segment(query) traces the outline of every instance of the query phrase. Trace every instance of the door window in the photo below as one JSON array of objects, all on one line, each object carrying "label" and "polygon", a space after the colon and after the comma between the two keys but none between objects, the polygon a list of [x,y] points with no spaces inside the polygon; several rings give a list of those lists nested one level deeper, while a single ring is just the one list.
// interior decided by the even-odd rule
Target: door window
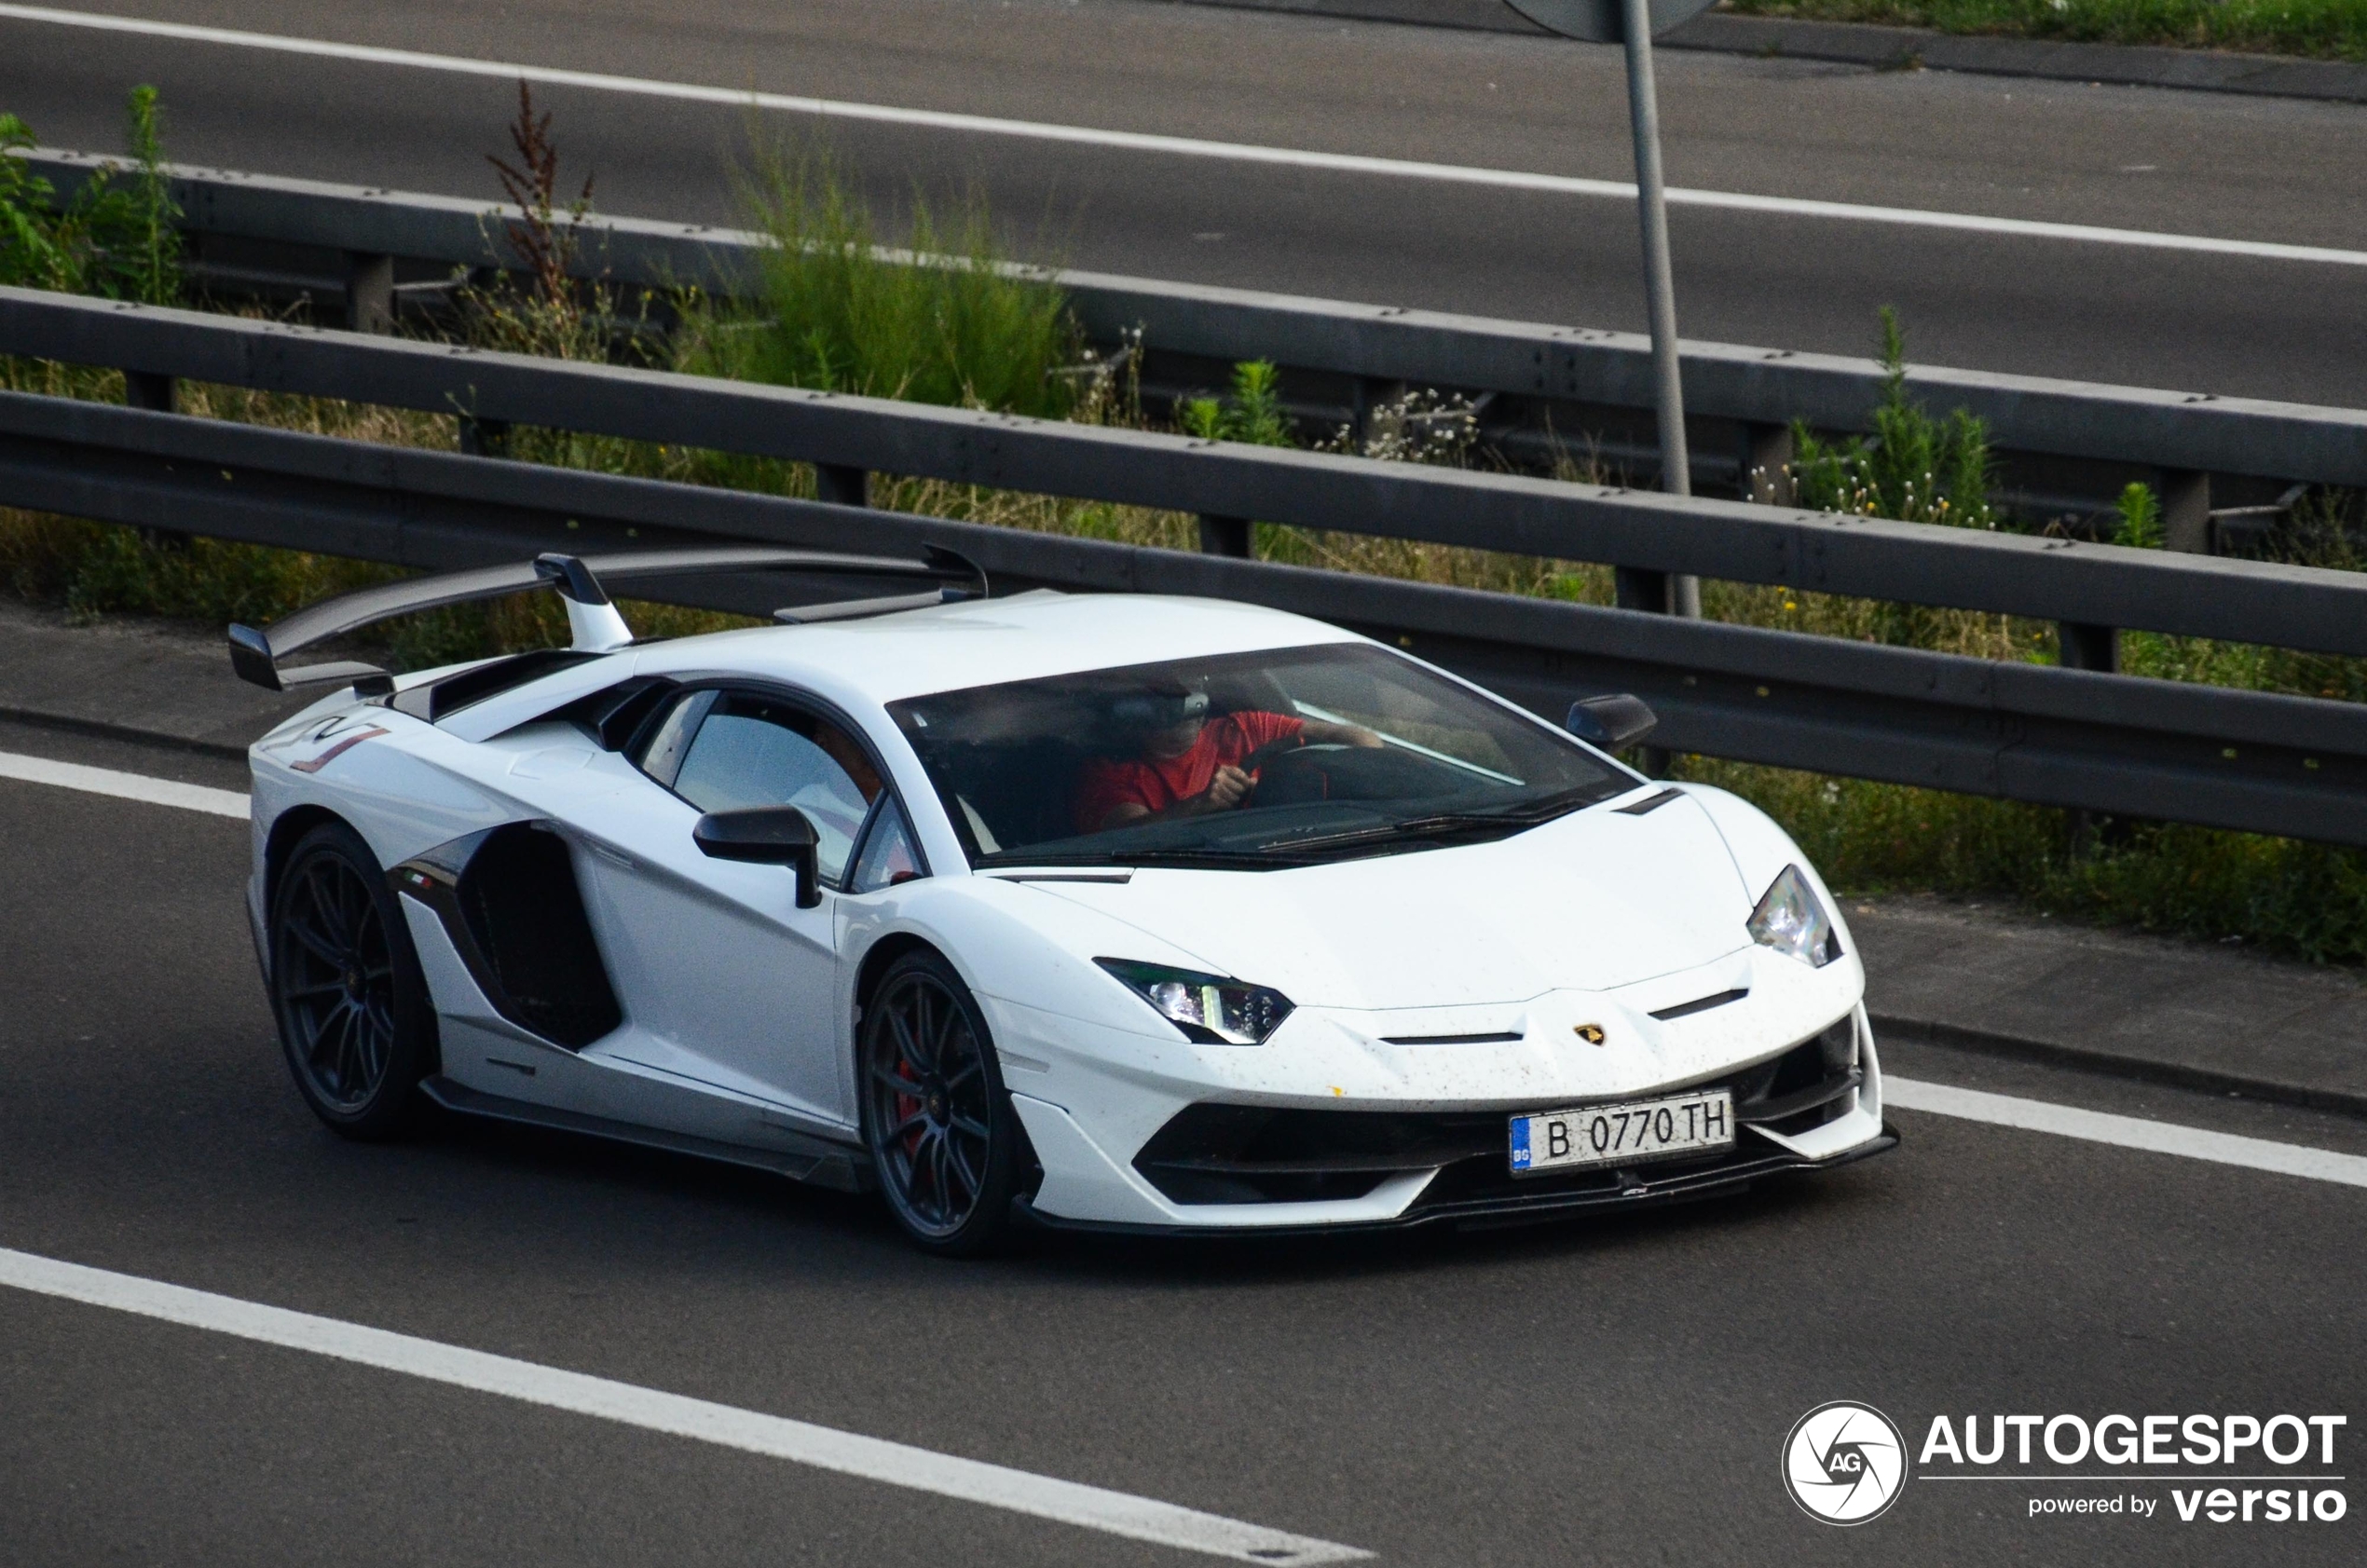
[{"label": "door window", "polygon": [[[872,801],[882,792],[882,784],[865,751],[838,726],[795,706],[757,694],[704,692],[685,701],[685,710],[706,701],[705,709],[678,727],[690,735],[670,781],[651,772],[703,812],[783,805],[798,807],[811,820],[819,839],[817,858],[820,876],[837,886]],[[677,728],[671,715],[653,743],[650,763]]]},{"label": "door window", "polygon": [[663,785],[672,787],[692,736],[720,693],[711,689],[691,692],[675,703],[643,749],[638,763],[645,772]]},{"label": "door window", "polygon": [[878,817],[866,839],[849,885],[851,892],[863,894],[924,876],[920,854],[900,806],[892,797],[880,806]]}]

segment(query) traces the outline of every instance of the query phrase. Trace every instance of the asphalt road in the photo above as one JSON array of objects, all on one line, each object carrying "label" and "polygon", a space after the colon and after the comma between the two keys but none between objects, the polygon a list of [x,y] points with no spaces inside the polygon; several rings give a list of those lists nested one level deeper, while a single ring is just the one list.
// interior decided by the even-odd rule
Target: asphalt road
[{"label": "asphalt road", "polygon": [[[1183,1246],[1049,1237],[1001,1261],[950,1265],[911,1253],[871,1203],[583,1140],[467,1125],[390,1148],[344,1144],[311,1121],[279,1063],[237,902],[246,836],[239,822],[26,783],[0,784],[0,1247],[165,1280],[1126,1491],[1363,1548],[1396,1564],[1544,1562],[2288,1563],[2356,1561],[2361,1520],[2268,1528],[2120,1519],[2028,1520],[2023,1485],[1914,1486],[1882,1520],[1840,1532],[1797,1512],[1778,1482],[1777,1449],[1795,1418],[1827,1399],[1871,1401],[1916,1436],[1940,1411],[2339,1411],[2366,1417],[2364,1191],[1906,1112],[1895,1155],[1725,1202],[1557,1228],[1317,1244]],[[1184,1563],[1184,1553],[0,1287],[0,1555],[14,1562],[302,1563]],[[2367,1152],[2367,1124],[1934,1054],[1894,1052],[1892,1070],[2354,1152]],[[238,787],[237,767],[206,758],[0,725],[0,749]]]},{"label": "asphalt road", "polygon": [[[495,7],[416,0],[331,9],[275,0],[98,1],[90,9],[718,86],[1329,151],[1610,179],[1632,177],[1619,51],[1544,40],[1124,0],[527,0]],[[2355,106],[1671,52],[1659,70],[1673,185],[2356,249],[2367,247],[2367,117]],[[2367,402],[2367,269],[1680,207],[1672,217],[1682,331],[1693,337],[1823,351],[1869,352],[1880,304],[1901,308],[1913,356],[1927,362],[2352,405]],[[924,190],[981,192],[1025,253],[1097,269],[1635,331],[1644,326],[1632,207],[1618,201],[1201,160],[894,126],[839,124],[828,140],[882,204]],[[141,80],[163,89],[172,154],[191,161],[486,198],[515,97],[502,82],[0,20],[0,100],[55,144],[114,148],[124,89]],[[554,86],[542,90],[571,180],[595,171],[598,204],[614,212],[718,223],[737,215],[727,165],[749,138],[805,130],[790,118]]]}]

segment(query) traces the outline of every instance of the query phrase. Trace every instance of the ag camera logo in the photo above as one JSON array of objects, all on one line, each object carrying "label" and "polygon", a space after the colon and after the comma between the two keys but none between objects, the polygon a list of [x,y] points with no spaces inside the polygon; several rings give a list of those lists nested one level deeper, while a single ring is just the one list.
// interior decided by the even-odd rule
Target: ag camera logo
[{"label": "ag camera logo", "polygon": [[1888,1509],[1903,1489],[1908,1470],[1906,1445],[1899,1428],[1877,1409],[1849,1401],[1832,1401],[1813,1410],[1796,1423],[1785,1440],[1783,1457],[1786,1486],[1796,1504],[1813,1518],[1841,1527],[1864,1523]]}]

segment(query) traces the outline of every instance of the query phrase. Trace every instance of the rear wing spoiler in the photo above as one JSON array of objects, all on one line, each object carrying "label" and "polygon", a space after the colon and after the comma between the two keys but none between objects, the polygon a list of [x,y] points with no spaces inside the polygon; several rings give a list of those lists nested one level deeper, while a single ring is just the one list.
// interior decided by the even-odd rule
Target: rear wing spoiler
[{"label": "rear wing spoiler", "polygon": [[848,619],[985,596],[989,587],[983,570],[956,552],[930,545],[922,560],[729,545],[590,556],[544,553],[531,561],[407,579],[358,591],[307,607],[262,630],[234,623],[228,629],[229,658],[239,677],[273,691],[317,683],[352,684],[363,697],[391,693],[392,676],[378,666],[354,661],[331,661],[284,668],[280,661],[307,648],[398,616],[549,586],[559,593],[568,611],[572,648],[589,653],[625,648],[633,638],[601,580],[758,570],[895,579],[934,579],[940,585],[925,592],[780,609],[774,619],[789,623]]}]

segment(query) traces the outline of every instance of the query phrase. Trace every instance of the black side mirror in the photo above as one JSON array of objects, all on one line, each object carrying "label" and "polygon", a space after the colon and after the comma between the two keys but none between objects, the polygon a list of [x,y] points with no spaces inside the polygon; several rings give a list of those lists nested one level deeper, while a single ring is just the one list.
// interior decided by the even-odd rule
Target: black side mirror
[{"label": "black side mirror", "polygon": [[796,807],[775,806],[718,811],[703,815],[693,826],[693,839],[700,851],[710,857],[741,862],[791,866],[796,873],[796,907],[811,909],[821,903],[818,879],[817,835],[809,818]]},{"label": "black side mirror", "polygon": [[1604,751],[1616,751],[1635,743],[1656,728],[1656,716],[1644,702],[1632,694],[1615,694],[1581,700],[1572,703],[1566,719],[1566,728],[1580,740]]}]

